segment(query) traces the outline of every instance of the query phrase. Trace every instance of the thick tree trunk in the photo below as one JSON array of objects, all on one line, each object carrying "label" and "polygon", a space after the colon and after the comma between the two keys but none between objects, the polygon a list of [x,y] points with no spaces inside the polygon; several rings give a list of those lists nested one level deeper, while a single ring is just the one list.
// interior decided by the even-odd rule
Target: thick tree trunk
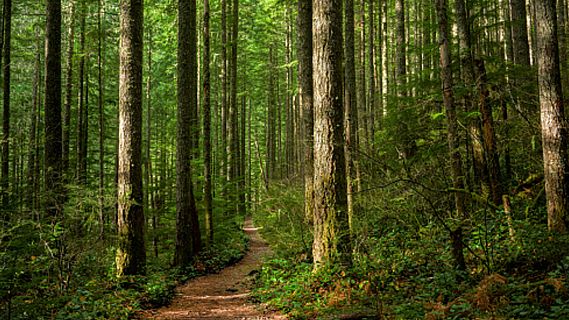
[{"label": "thick tree trunk", "polygon": [[178,62],[177,93],[178,97],[176,171],[176,211],[177,215],[176,228],[176,247],[174,259],[174,266],[187,266],[200,249],[200,232],[197,217],[197,211],[193,192],[191,164],[192,144],[191,138],[192,134],[192,110],[196,108],[197,81],[196,38],[196,11],[195,0],[178,0]]},{"label": "thick tree trunk", "polygon": [[47,215],[53,218],[59,218],[61,211],[61,187],[62,134],[61,117],[61,0],[47,0],[46,45],[45,107],[45,178],[46,188],[49,192],[46,205],[47,209]]},{"label": "thick tree trunk", "polygon": [[555,0],[544,0],[536,2],[537,40],[537,54],[539,93],[540,102],[545,184],[545,191],[547,200],[548,226],[551,231],[566,232],[567,228],[567,213],[569,206],[567,184],[568,163],[567,150],[567,133],[559,65],[559,58],[555,4]]},{"label": "thick tree trunk", "polygon": [[342,0],[314,0],[313,26],[314,100],[315,119],[314,132],[314,166],[315,170],[314,179],[314,232],[313,255],[316,269],[330,262],[338,262],[344,265],[351,265],[351,247],[347,211],[346,177],[345,172],[344,141],[343,80],[342,55],[343,42],[342,35]]},{"label": "thick tree trunk", "polygon": [[118,276],[141,274],[145,274],[146,255],[144,235],[144,219],[141,151],[142,125],[142,71],[143,49],[143,0],[120,0],[120,41],[119,45],[120,67],[119,94],[119,137],[118,160],[118,213],[117,217],[118,239],[118,246],[116,260]]}]

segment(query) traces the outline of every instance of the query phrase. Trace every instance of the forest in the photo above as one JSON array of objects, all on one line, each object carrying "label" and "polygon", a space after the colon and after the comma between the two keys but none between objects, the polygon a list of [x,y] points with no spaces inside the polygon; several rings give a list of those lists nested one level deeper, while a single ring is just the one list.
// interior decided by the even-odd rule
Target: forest
[{"label": "forest", "polygon": [[[569,90],[569,2],[563,0],[291,0],[2,0],[0,20],[0,70],[2,135],[0,141],[0,319],[569,319],[569,171],[567,118],[564,106]],[[227,313],[215,316],[203,293],[194,304],[185,303],[189,290],[207,288],[221,292],[217,303]],[[256,311],[249,314],[232,308],[239,304]]]}]

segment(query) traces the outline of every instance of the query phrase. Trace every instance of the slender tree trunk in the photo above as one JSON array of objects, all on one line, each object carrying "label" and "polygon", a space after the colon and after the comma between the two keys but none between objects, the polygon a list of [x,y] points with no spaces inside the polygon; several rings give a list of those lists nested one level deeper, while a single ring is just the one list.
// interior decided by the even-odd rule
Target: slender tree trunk
[{"label": "slender tree trunk", "polygon": [[352,223],[354,211],[354,195],[356,174],[355,173],[355,147],[357,144],[357,125],[358,113],[357,115],[355,72],[355,50],[354,9],[354,5],[353,0],[346,0],[344,9],[345,11],[344,31],[345,37],[345,86],[344,90],[345,142],[346,172],[347,186],[347,201],[348,219],[350,231],[352,230]]},{"label": "slender tree trunk", "polygon": [[76,157],[77,161],[76,166],[76,178],[78,183],[83,184],[85,181],[85,172],[83,155],[84,129],[86,103],[85,76],[85,65],[86,55],[85,38],[86,18],[87,12],[85,3],[81,3],[81,20],[80,46],[81,54],[79,62],[79,77],[78,100],[77,123],[76,150]]},{"label": "slender tree trunk", "polygon": [[103,67],[104,63],[103,50],[103,44],[105,41],[105,31],[102,23],[104,12],[104,5],[103,0],[99,0],[98,3],[99,8],[97,24],[99,37],[97,50],[98,86],[98,130],[99,158],[98,164],[99,170],[98,199],[99,209],[98,207],[99,221],[99,237],[103,240],[105,236],[104,232],[105,228],[104,203],[105,171],[105,167],[104,163],[105,152],[104,148],[105,144],[105,125],[104,102],[104,71]]},{"label": "slender tree trunk", "polygon": [[10,119],[11,115],[10,108],[11,84],[11,32],[12,10],[12,0],[4,0],[4,25],[3,58],[4,63],[3,66],[3,125],[2,148],[2,189],[2,202],[4,207],[8,206],[9,198],[7,192],[9,188],[9,168],[10,146]]},{"label": "slender tree trunk", "polygon": [[238,199],[239,199],[238,194],[240,193],[238,180],[239,148],[238,121],[237,78],[238,32],[239,21],[238,0],[233,0],[232,7],[232,31],[231,35],[230,88],[228,132],[228,160],[229,168],[228,181],[231,186],[230,198],[235,206],[229,210],[239,210]]},{"label": "slender tree trunk", "polygon": [[45,176],[46,188],[49,192],[46,205],[47,211],[47,215],[53,219],[59,218],[62,209],[61,184],[62,137],[61,118],[61,0],[46,0],[47,11],[46,34],[46,54],[45,99]]},{"label": "slender tree trunk", "polygon": [[211,98],[210,71],[210,13],[209,0],[204,0],[203,25],[204,52],[203,57],[203,71],[204,75],[203,80],[203,130],[204,174],[204,195],[205,217],[205,224],[206,234],[208,241],[208,245],[212,244],[214,239],[213,218],[212,176],[211,173]]},{"label": "slender tree trunk", "polygon": [[[439,43],[441,75],[443,98],[447,119],[447,137],[451,162],[451,172],[454,189],[464,189],[464,176],[462,170],[462,164],[461,155],[459,149],[458,123],[456,109],[454,101],[450,46],[449,35],[449,29],[446,0],[437,0],[436,6],[437,10],[440,39]],[[462,241],[462,230],[460,226],[451,233],[451,239],[453,243],[453,249],[452,251],[456,266],[458,270],[466,270]],[[466,215],[464,194],[457,192],[454,195],[455,208],[458,217],[462,218]]]},{"label": "slender tree trunk", "polygon": [[358,122],[361,123],[361,136],[364,138],[359,140],[360,143],[363,139],[367,146],[369,140],[369,136],[367,128],[368,121],[366,115],[367,98],[366,95],[366,79],[365,75],[366,71],[366,57],[365,50],[366,40],[365,36],[366,32],[365,15],[365,6],[366,0],[360,0],[360,18],[359,23],[360,27],[359,42],[360,46],[359,51],[359,64],[358,81],[359,85],[358,92],[358,113],[359,117]]},{"label": "slender tree trunk", "polygon": [[192,110],[195,109],[197,89],[196,38],[196,2],[192,0],[178,0],[178,74],[177,81],[178,103],[177,137],[176,168],[176,210],[177,214],[176,229],[176,247],[174,259],[174,266],[188,266],[201,247],[199,225],[197,221],[197,211],[193,191],[191,169],[190,163],[192,150],[191,134]]},{"label": "slender tree trunk", "polygon": [[368,106],[365,114],[367,115],[368,121],[368,138],[367,145],[370,151],[373,147],[373,143],[375,134],[375,89],[376,85],[375,70],[375,45],[374,40],[375,36],[374,19],[374,10],[373,6],[374,0],[369,0],[368,5],[368,20],[369,22],[368,27],[369,31],[368,42],[368,91]]},{"label": "slender tree trunk", "polygon": [[530,58],[527,25],[527,21],[526,0],[510,0],[510,4],[511,26],[513,42],[514,56],[514,62],[519,65],[530,66]]},{"label": "slender tree trunk", "polygon": [[495,205],[500,205],[502,201],[502,189],[500,175],[499,158],[496,147],[494,128],[494,124],[491,106],[489,102],[489,92],[487,86],[487,78],[483,60],[476,60],[477,74],[477,83],[479,94],[479,107],[482,118],[482,129],[484,145],[484,150],[486,157],[487,166],[489,175],[490,189],[490,195]]},{"label": "slender tree trunk", "polygon": [[297,27],[298,33],[297,44],[298,76],[300,107],[302,111],[303,151],[304,173],[304,209],[305,221],[309,223],[313,222],[313,199],[314,195],[313,182],[314,177],[313,130],[314,121],[313,110],[312,46],[312,0],[298,0],[298,6]]},{"label": "slender tree trunk", "polygon": [[68,34],[67,60],[66,65],[66,89],[63,116],[63,133],[62,168],[63,175],[69,175],[70,132],[71,109],[73,89],[73,63],[75,36],[75,1],[70,1],[69,25]]},{"label": "slender tree trunk", "polygon": [[120,67],[119,96],[119,138],[118,161],[118,209],[117,224],[119,237],[116,259],[118,277],[145,273],[146,255],[144,235],[144,220],[141,151],[142,125],[142,71],[143,49],[143,0],[120,0],[120,41],[119,45]]},{"label": "slender tree trunk", "polygon": [[342,0],[314,0],[313,5],[313,25],[314,101],[315,118],[314,131],[315,147],[314,154],[314,166],[315,170],[314,179],[314,231],[313,254],[316,270],[328,263],[338,262],[347,267],[351,264],[351,245],[348,220],[344,148],[343,78],[342,57],[343,40],[342,35]]},{"label": "slender tree trunk", "polygon": [[227,78],[228,69],[227,62],[227,0],[221,0],[221,58],[222,68],[220,78],[221,76],[221,136],[223,160],[221,162],[221,175],[228,177],[227,166],[228,167],[226,150],[228,141],[227,122],[228,115]]},{"label": "slender tree trunk", "polygon": [[569,207],[567,184],[568,161],[567,152],[567,132],[561,83],[557,31],[557,23],[555,7],[555,0],[544,0],[536,2],[537,40],[537,54],[538,76],[543,146],[544,173],[545,181],[545,192],[547,200],[548,224],[549,230],[564,233],[567,229],[567,214]]},{"label": "slender tree trunk", "polygon": [[27,182],[28,188],[26,193],[27,197],[26,203],[31,211],[37,209],[35,205],[36,194],[38,191],[35,184],[36,184],[37,178],[35,168],[36,161],[39,156],[37,153],[37,135],[38,137],[37,123],[39,99],[40,69],[41,60],[40,51],[43,47],[40,45],[39,34],[36,34],[37,38],[34,71],[34,75],[32,87],[32,104],[30,133],[27,175]]}]

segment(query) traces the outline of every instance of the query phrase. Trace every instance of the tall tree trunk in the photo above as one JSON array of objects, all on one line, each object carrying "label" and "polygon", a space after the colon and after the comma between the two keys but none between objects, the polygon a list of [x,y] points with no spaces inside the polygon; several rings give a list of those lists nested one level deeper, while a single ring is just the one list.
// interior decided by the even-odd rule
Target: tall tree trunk
[{"label": "tall tree trunk", "polygon": [[35,167],[36,162],[39,156],[37,152],[37,138],[38,134],[37,123],[39,101],[40,72],[41,56],[40,54],[41,46],[38,32],[36,31],[37,38],[34,71],[34,75],[32,87],[32,102],[31,121],[29,141],[28,167],[27,170],[27,182],[28,188],[26,193],[27,197],[26,203],[31,211],[35,211],[36,208],[35,203],[36,195],[38,191],[36,187],[37,177]]},{"label": "tall tree trunk", "polygon": [[228,130],[227,122],[228,118],[227,75],[228,71],[227,54],[227,0],[221,0],[221,61],[222,65],[221,74],[221,96],[221,136],[223,160],[221,162],[221,175],[228,177],[227,166],[228,167],[226,150],[228,141],[227,137],[228,135],[227,128]]},{"label": "tall tree trunk", "polygon": [[519,65],[530,66],[530,58],[527,25],[527,21],[526,0],[510,0],[511,29],[513,42],[514,56],[514,62]]},{"label": "tall tree trunk", "polygon": [[314,114],[315,118],[314,133],[314,166],[315,170],[314,179],[314,231],[313,256],[316,270],[327,263],[338,262],[345,266],[351,265],[351,245],[347,212],[347,200],[344,149],[343,75],[342,60],[343,41],[342,36],[342,0],[314,0],[313,5],[313,50],[314,76],[313,80],[314,92]]},{"label": "tall tree trunk", "polygon": [[354,210],[354,201],[355,181],[356,177],[355,170],[355,152],[357,144],[357,125],[358,113],[357,115],[355,72],[355,51],[354,6],[353,0],[346,0],[345,5],[345,19],[344,23],[345,45],[344,49],[345,57],[345,86],[344,90],[345,130],[345,148],[346,168],[347,190],[347,205],[349,226],[351,232]]},{"label": "tall tree trunk", "polygon": [[98,98],[97,102],[98,108],[98,137],[99,157],[98,166],[99,171],[98,196],[99,231],[99,238],[104,239],[105,222],[104,207],[105,168],[104,161],[105,154],[104,150],[105,142],[105,125],[104,102],[104,71],[103,67],[104,63],[103,50],[103,44],[105,41],[105,31],[102,23],[104,12],[104,5],[103,0],[99,0],[98,3],[99,8],[97,24],[98,26],[98,37],[99,35],[97,50],[98,88]]},{"label": "tall tree trunk", "polygon": [[192,0],[178,0],[178,74],[177,81],[178,103],[176,169],[176,247],[174,259],[174,266],[188,266],[201,247],[199,226],[197,220],[197,211],[193,192],[191,164],[192,143],[191,138],[192,110],[195,109],[197,89],[196,31],[196,2]]},{"label": "tall tree trunk", "polygon": [[231,53],[230,68],[230,88],[228,134],[228,162],[229,166],[228,181],[231,187],[230,198],[235,206],[234,208],[230,208],[230,211],[239,209],[238,200],[238,193],[242,191],[239,190],[238,179],[239,150],[238,119],[237,83],[237,78],[238,32],[239,21],[238,0],[233,0],[232,7]]},{"label": "tall tree trunk", "polygon": [[46,0],[47,9],[46,30],[46,54],[45,99],[45,176],[46,188],[49,192],[46,205],[47,211],[47,215],[52,218],[59,218],[61,211],[61,186],[62,135],[61,120],[61,0]]},{"label": "tall tree trunk", "polygon": [[[439,43],[441,75],[443,98],[447,119],[447,136],[451,166],[451,171],[453,186],[456,189],[464,189],[464,175],[462,171],[462,162],[459,150],[458,122],[457,118],[456,107],[454,101],[450,46],[449,35],[449,29],[446,0],[437,0],[436,6],[437,10],[440,39]],[[466,267],[462,247],[462,231],[460,227],[451,233],[451,237],[453,241],[453,254],[457,269],[466,271]],[[465,198],[463,193],[455,191],[454,196],[455,209],[458,217],[463,218],[466,212],[465,207]]]},{"label": "tall tree trunk", "polygon": [[211,100],[210,69],[210,13],[209,0],[204,0],[203,25],[204,52],[203,57],[203,130],[204,174],[204,195],[205,217],[205,226],[207,239],[210,246],[213,242],[214,238],[213,219],[213,207],[212,186],[211,163]]},{"label": "tall tree trunk", "polygon": [[569,208],[567,178],[568,167],[567,146],[567,133],[560,73],[555,0],[536,1],[537,41],[537,53],[538,77],[543,147],[544,175],[545,179],[545,192],[547,200],[548,226],[550,231],[567,232],[567,213]]},{"label": "tall tree trunk", "polygon": [[486,156],[486,161],[489,175],[490,195],[495,205],[500,205],[502,201],[502,189],[500,176],[499,158],[496,147],[492,109],[489,101],[489,92],[487,86],[487,78],[483,60],[476,60],[477,76],[476,74],[479,97],[479,109],[482,116],[482,129],[484,145],[484,152]]},{"label": "tall tree trunk", "polygon": [[63,125],[62,132],[63,136],[62,165],[62,171],[64,175],[69,175],[70,134],[71,109],[73,89],[73,62],[75,38],[75,1],[70,1],[69,25],[68,34],[68,40],[66,68],[66,88],[64,105],[63,116]]},{"label": "tall tree trunk", "polygon": [[310,223],[313,221],[313,199],[314,195],[313,182],[314,177],[313,130],[314,121],[313,110],[313,90],[312,57],[312,0],[299,0],[298,5],[297,28],[298,35],[297,42],[298,76],[300,107],[302,111],[303,151],[304,175],[304,212],[305,220]]},{"label": "tall tree trunk", "polygon": [[366,115],[367,98],[366,95],[366,79],[365,75],[366,71],[366,59],[365,48],[366,44],[365,6],[366,0],[360,0],[360,17],[359,24],[360,28],[359,41],[360,46],[359,49],[359,63],[358,82],[359,86],[357,95],[358,111],[359,118],[358,121],[361,125],[361,137],[360,142],[363,139],[367,146],[369,138],[367,127],[368,122]]},{"label": "tall tree trunk", "polygon": [[369,0],[368,5],[368,22],[369,20],[368,28],[369,32],[368,41],[368,90],[368,106],[365,114],[367,115],[368,123],[367,125],[368,139],[366,143],[370,151],[373,147],[373,143],[375,134],[375,89],[376,85],[375,76],[375,45],[374,40],[375,36],[374,19],[374,11],[373,6],[374,0]]},{"label": "tall tree trunk", "polygon": [[2,187],[2,203],[5,208],[8,204],[9,175],[10,129],[10,119],[11,115],[10,108],[11,84],[11,31],[12,9],[12,0],[4,0],[4,25],[3,58],[4,63],[3,66],[3,125],[2,148],[2,167],[1,171]]},{"label": "tall tree trunk", "polygon": [[76,150],[76,157],[77,161],[76,166],[76,176],[77,182],[81,184],[85,183],[86,174],[84,164],[86,159],[83,158],[83,147],[85,131],[84,131],[86,119],[85,118],[86,101],[85,78],[85,71],[86,49],[85,45],[86,23],[86,17],[87,13],[86,4],[82,3],[80,23],[81,27],[80,40],[80,46],[81,54],[79,64],[79,77],[78,100],[77,123]]},{"label": "tall tree trunk", "polygon": [[117,217],[118,239],[118,246],[116,260],[118,277],[145,273],[146,255],[144,235],[144,226],[145,222],[143,204],[142,166],[141,160],[142,120],[142,71],[143,49],[143,0],[120,0],[120,38],[119,49],[120,63],[119,98],[119,138],[118,161],[118,213]]}]

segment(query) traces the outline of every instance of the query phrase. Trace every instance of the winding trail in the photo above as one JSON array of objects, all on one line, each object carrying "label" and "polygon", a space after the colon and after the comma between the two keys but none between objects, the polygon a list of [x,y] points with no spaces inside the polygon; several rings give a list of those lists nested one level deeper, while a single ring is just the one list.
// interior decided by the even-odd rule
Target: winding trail
[{"label": "winding trail", "polygon": [[225,268],[219,273],[196,278],[177,288],[175,297],[170,305],[156,310],[152,310],[145,314],[146,319],[260,319],[287,319],[284,316],[260,310],[260,306],[254,304],[248,300],[254,275],[262,263],[263,258],[271,253],[270,249],[267,244],[260,236],[257,230],[253,225],[252,221],[249,217],[245,222],[243,230],[250,236],[249,250],[242,260],[235,265]]}]

